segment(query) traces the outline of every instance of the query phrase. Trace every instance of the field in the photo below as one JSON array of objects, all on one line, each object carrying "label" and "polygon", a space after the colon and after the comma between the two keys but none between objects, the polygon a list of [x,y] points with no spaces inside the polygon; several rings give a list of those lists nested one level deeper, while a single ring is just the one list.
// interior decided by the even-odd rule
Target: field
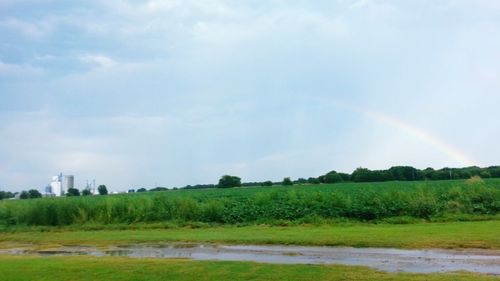
[{"label": "field", "polygon": [[[204,242],[230,244],[277,244],[407,248],[411,249],[430,248],[464,249],[469,248],[500,249],[499,221],[500,199],[500,178],[482,181],[440,181],[361,183],[221,189],[183,190],[104,196],[0,201],[0,249],[29,246],[40,249],[57,247],[61,245],[91,245],[101,247],[142,243],[189,242]],[[120,257],[52,257],[0,255],[0,274],[3,280],[498,280],[499,277],[465,273],[427,274],[388,273],[357,266],[287,265],[242,262],[140,259]]]},{"label": "field", "polygon": [[305,265],[279,265],[242,262],[211,262],[205,261],[142,259],[118,258],[67,257],[63,258],[57,257],[48,258],[32,257],[8,257],[0,256],[0,272],[3,281],[26,280],[48,280],[52,281],[65,280],[152,280],[242,280],[374,280],[443,281],[448,280],[452,281],[469,280],[499,280],[492,276],[464,273],[432,274],[423,274],[385,273],[361,267],[333,266]]},{"label": "field", "polygon": [[27,225],[36,226],[100,225],[169,222],[178,223],[195,222],[211,224],[223,224],[302,223],[312,223],[331,220],[379,221],[384,220],[405,222],[453,217],[452,220],[466,220],[472,216],[495,216],[500,210],[500,179],[490,179],[485,181],[458,180],[454,181],[388,182],[382,183],[353,183],[322,185],[308,185],[288,187],[237,188],[229,189],[182,190],[107,196],[60,198],[50,198],[27,200],[5,200],[0,203],[0,225],[5,228]]},{"label": "field", "polygon": [[189,242],[205,242],[239,244],[277,244],[346,246],[363,247],[429,248],[481,248],[500,249],[500,237],[498,233],[500,226],[500,221],[486,221],[480,222],[421,223],[400,225],[388,224],[341,224],[316,226],[312,225],[304,225],[281,227],[260,226],[228,227],[189,228],[116,230],[85,231],[55,230],[48,231],[45,229],[29,231],[0,232],[0,248],[25,244],[33,244],[42,246],[67,245],[88,245],[105,246],[109,245],[143,243],[156,243],[180,241]]}]

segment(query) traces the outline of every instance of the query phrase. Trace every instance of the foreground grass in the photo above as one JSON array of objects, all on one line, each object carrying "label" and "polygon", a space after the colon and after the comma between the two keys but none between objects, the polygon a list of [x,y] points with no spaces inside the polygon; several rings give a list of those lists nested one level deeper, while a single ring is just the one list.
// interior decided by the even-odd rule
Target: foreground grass
[{"label": "foreground grass", "polygon": [[403,225],[381,224],[324,225],[320,226],[305,225],[281,227],[257,226],[233,227],[216,227],[192,229],[187,228],[129,230],[75,231],[60,231],[54,230],[46,232],[36,231],[6,232],[0,232],[0,247],[6,248],[14,244],[31,243],[41,245],[76,245],[80,244],[102,246],[117,244],[178,242],[205,242],[239,244],[282,244],[369,247],[422,248],[481,248],[500,249],[500,221],[433,223],[424,223]]},{"label": "foreground grass", "polygon": [[148,259],[140,259],[109,257],[26,257],[0,256],[0,275],[2,281],[21,280],[49,280],[53,281],[64,280],[164,280],[298,280],[432,280],[438,281],[451,280],[499,280],[498,277],[467,273],[421,274],[385,273],[363,267],[341,266],[301,265],[281,265],[244,262],[196,261],[184,260]]}]

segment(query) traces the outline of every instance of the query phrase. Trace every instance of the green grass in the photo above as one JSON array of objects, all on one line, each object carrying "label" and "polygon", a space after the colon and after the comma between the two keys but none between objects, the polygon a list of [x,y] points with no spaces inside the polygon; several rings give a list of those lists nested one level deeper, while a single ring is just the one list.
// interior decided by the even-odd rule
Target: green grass
[{"label": "green grass", "polygon": [[0,277],[2,281],[43,280],[57,281],[62,280],[93,280],[147,280],[151,281],[160,280],[195,280],[199,281],[208,280],[286,280],[290,281],[297,280],[406,280],[410,281],[481,280],[499,280],[498,277],[466,273],[422,274],[386,273],[362,267],[343,266],[301,265],[281,265],[244,262],[196,261],[184,260],[140,259],[109,257],[24,257],[0,256]]},{"label": "green grass", "polygon": [[242,244],[279,244],[348,246],[361,247],[431,248],[483,248],[500,249],[500,221],[484,221],[480,222],[424,223],[404,225],[382,224],[354,224],[324,225],[320,226],[304,225],[282,227],[254,226],[236,227],[232,226],[194,229],[188,228],[124,230],[84,231],[28,231],[0,232],[0,247],[6,248],[16,244],[31,243],[41,245],[103,245],[141,243],[155,243],[179,241]]},{"label": "green grass", "polygon": [[489,179],[482,182],[472,182],[463,180],[445,181],[395,182],[371,183],[349,183],[284,187],[280,186],[251,188],[184,190],[108,196],[61,198],[48,198],[28,200],[0,200],[0,229],[19,225],[61,226],[91,224],[122,224],[172,222],[198,222],[214,224],[258,224],[279,221],[308,222],[343,219],[365,221],[379,221],[395,217],[407,217],[430,220],[442,217],[495,216],[500,212],[500,179]]}]

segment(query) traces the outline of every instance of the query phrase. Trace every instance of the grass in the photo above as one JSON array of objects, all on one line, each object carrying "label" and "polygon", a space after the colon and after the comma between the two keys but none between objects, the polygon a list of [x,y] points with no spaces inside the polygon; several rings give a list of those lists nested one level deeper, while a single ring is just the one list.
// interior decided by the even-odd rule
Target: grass
[{"label": "grass", "polygon": [[82,281],[87,280],[147,280],[151,281],[160,280],[230,280],[234,281],[242,280],[382,280],[435,281],[456,280],[499,280],[498,277],[466,273],[426,274],[386,273],[363,267],[343,266],[333,265],[329,266],[315,265],[286,265],[262,264],[247,262],[195,261],[185,260],[140,259],[109,257],[34,257],[0,256],[0,275],[2,281],[45,280],[55,281],[62,280]]},{"label": "grass", "polygon": [[236,227],[232,226],[199,228],[195,229],[187,228],[89,231],[28,231],[0,232],[0,247],[6,248],[16,244],[59,245],[92,245],[103,246],[117,244],[146,243],[156,243],[180,241],[187,242],[205,242],[239,244],[280,244],[370,247],[421,248],[481,248],[500,249],[500,221],[483,221],[475,222],[422,223],[401,225],[387,224],[346,224],[314,226],[310,225],[302,225],[281,227],[259,226],[252,226]]},{"label": "grass", "polygon": [[63,226],[89,224],[119,224],[152,223],[173,221],[184,222],[198,222],[214,224],[259,224],[279,220],[298,222],[343,219],[363,221],[379,221],[396,217],[407,217],[430,220],[445,216],[494,216],[500,212],[500,179],[489,179],[484,181],[474,182],[464,180],[403,182],[363,183],[349,183],[284,187],[280,186],[249,188],[186,190],[107,196],[60,198],[48,198],[28,200],[8,200],[0,201],[0,228],[23,225],[52,226]]},{"label": "grass", "polygon": [[[50,198],[30,200],[12,200],[0,202],[0,249],[27,245],[37,248],[48,248],[60,245],[86,245],[103,246],[141,243],[200,242],[235,244],[279,244],[411,248],[481,248],[500,249],[500,219],[500,179],[492,179],[473,185],[465,181],[354,183],[284,187],[190,190],[184,190],[125,195],[71,198]],[[49,257],[0,255],[0,280],[224,280],[499,280],[498,277],[465,273],[423,274],[386,273],[363,267],[328,265],[283,265],[235,262],[152,259],[136,259],[120,257]],[[362,223],[367,220],[385,223]]]}]

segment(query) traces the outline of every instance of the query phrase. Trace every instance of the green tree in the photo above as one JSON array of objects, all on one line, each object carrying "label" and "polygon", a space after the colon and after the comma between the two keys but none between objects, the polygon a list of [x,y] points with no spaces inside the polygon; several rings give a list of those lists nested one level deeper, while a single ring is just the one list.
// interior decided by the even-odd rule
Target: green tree
[{"label": "green tree", "polygon": [[318,178],[310,177],[307,179],[307,183],[312,184],[319,184],[320,182],[320,180]]},{"label": "green tree", "polygon": [[66,196],[80,196],[80,191],[78,189],[74,188],[69,188],[67,191]]},{"label": "green tree", "polygon": [[285,177],[282,182],[282,185],[285,186],[289,186],[293,185],[293,183],[290,178],[291,177]]},{"label": "green tree", "polygon": [[0,200],[5,199],[6,199],[14,197],[14,194],[10,192],[6,191],[0,191]]},{"label": "green tree", "polygon": [[28,191],[22,191],[20,194],[20,199],[29,199],[30,197],[30,193],[29,195]]},{"label": "green tree", "polygon": [[82,190],[81,195],[84,196],[88,196],[92,195],[92,194],[90,190],[91,189],[86,188]]},{"label": "green tree", "polygon": [[34,189],[30,189],[28,192],[29,194],[29,198],[41,198],[42,196],[42,195],[38,190]]},{"label": "green tree", "polygon": [[342,182],[343,180],[341,176],[335,171],[330,171],[330,172],[325,175],[324,174],[323,181],[325,183],[333,183]]},{"label": "green tree", "polygon": [[265,181],[261,183],[261,186],[272,186],[273,184],[273,182],[271,181]]},{"label": "green tree", "polygon": [[146,192],[147,191],[146,188],[140,188],[136,191],[139,192]]},{"label": "green tree", "polygon": [[107,195],[108,193],[107,187],[104,185],[99,185],[98,188],[99,195]]},{"label": "green tree", "polygon": [[241,178],[235,176],[225,175],[220,178],[218,185],[219,188],[226,188],[237,187],[241,186]]},{"label": "green tree", "polygon": [[149,190],[154,192],[157,191],[168,191],[168,188],[164,187],[156,187],[151,189]]},{"label": "green tree", "polygon": [[300,178],[296,180],[295,183],[299,184],[300,185],[307,183],[307,180],[304,178]]}]

